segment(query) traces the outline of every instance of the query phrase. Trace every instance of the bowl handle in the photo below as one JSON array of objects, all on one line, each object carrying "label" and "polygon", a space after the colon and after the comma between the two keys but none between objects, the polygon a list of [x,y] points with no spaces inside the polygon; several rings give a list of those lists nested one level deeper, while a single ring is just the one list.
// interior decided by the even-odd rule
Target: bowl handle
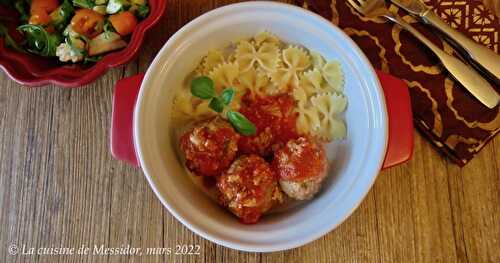
[{"label": "bowl handle", "polygon": [[388,74],[378,71],[377,74],[384,91],[388,115],[389,125],[389,134],[387,150],[383,168],[384,169],[403,163],[412,158],[414,139],[413,134],[413,120],[409,92],[408,88],[405,82]]},{"label": "bowl handle", "polygon": [[116,159],[124,161],[135,166],[139,166],[139,164],[134,146],[133,133],[133,118],[135,105],[142,81],[144,77],[144,73],[142,73],[137,75],[125,78],[117,82],[114,93],[113,102],[111,136],[111,150],[112,156]]},{"label": "bowl handle", "polygon": [[[407,86],[403,81],[392,76],[378,71],[377,74],[384,90],[389,120],[389,135],[388,146],[385,159],[383,166],[384,169],[403,163],[411,158],[413,149],[413,129],[412,114],[409,94]],[[111,136],[111,151],[114,158],[127,162],[135,166],[139,166],[133,141],[133,116],[135,104],[144,74],[143,73],[123,79],[117,82],[115,89],[113,100],[113,106]]]}]

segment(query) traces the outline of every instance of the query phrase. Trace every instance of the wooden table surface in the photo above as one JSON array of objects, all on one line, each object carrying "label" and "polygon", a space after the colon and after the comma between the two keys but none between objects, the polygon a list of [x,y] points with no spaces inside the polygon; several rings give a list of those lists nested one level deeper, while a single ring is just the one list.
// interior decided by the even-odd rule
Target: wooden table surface
[{"label": "wooden table surface", "polygon": [[[440,156],[416,131],[414,158],[408,163],[382,172],[365,200],[349,219],[335,230],[318,240],[300,248],[283,252],[263,254],[238,252],[206,241],[187,229],[165,210],[149,187],[140,170],[113,159],[109,150],[109,133],[113,87],[117,80],[146,70],[158,50],[169,37],[184,24],[206,11],[235,1],[193,0],[171,0],[162,22],[150,33],[138,59],[123,68],[113,69],[93,84],[80,89],[64,89],[51,86],[34,89],[25,88],[10,80],[4,73],[0,74],[0,262],[248,262],[426,262],[500,262],[500,136],[490,143],[470,164],[461,169]],[[20,249],[60,247],[74,248],[100,246],[112,248],[126,246],[142,248],[160,247],[171,248],[181,244],[201,245],[200,256],[79,256],[9,255],[8,249],[15,245]]]}]

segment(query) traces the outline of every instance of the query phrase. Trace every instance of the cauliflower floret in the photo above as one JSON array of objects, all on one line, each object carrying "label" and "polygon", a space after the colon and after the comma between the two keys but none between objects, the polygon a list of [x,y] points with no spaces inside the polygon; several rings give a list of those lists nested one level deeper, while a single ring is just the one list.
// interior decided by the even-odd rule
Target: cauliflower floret
[{"label": "cauliflower floret", "polygon": [[71,61],[74,63],[78,62],[83,60],[83,55],[76,52],[66,43],[62,43],[57,47],[56,52],[56,56],[58,56],[60,61],[65,62]]}]

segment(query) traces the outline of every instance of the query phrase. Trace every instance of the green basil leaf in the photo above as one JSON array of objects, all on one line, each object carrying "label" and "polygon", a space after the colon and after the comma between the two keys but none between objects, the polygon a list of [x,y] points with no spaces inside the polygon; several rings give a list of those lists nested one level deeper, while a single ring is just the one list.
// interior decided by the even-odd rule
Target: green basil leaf
[{"label": "green basil leaf", "polygon": [[214,97],[215,96],[214,81],[209,78],[205,76],[203,76],[194,79],[191,84],[191,93],[195,96],[202,99],[210,99]]},{"label": "green basil leaf", "polygon": [[209,104],[209,106],[210,108],[219,113],[221,113],[224,109],[224,105],[222,101],[218,98],[213,97]]},{"label": "green basil leaf", "polygon": [[233,99],[234,97],[235,92],[234,89],[230,88],[225,88],[227,89],[223,90],[220,96],[221,101],[226,105],[229,105]]},{"label": "green basil leaf", "polygon": [[62,42],[62,38],[59,34],[53,33],[55,34],[48,34],[47,40],[47,44],[45,50],[44,48],[44,52],[45,56],[56,56],[56,52],[57,48],[61,43]]},{"label": "green basil leaf", "polygon": [[58,46],[62,41],[61,36],[55,33],[50,35],[42,26],[38,25],[25,24],[18,27],[18,30],[24,33],[26,40],[26,46],[28,51],[32,53],[47,57],[52,56],[56,56],[56,50]]},{"label": "green basil leaf", "polygon": [[227,117],[228,119],[236,130],[240,133],[246,136],[256,135],[256,128],[254,124],[245,117],[245,116],[238,112],[232,111],[228,111],[227,113]]}]

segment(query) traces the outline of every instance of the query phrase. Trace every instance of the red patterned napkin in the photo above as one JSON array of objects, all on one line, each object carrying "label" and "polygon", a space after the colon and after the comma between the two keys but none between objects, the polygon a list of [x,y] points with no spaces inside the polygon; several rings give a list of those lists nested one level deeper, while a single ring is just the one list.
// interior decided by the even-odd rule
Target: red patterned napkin
[{"label": "red patterned napkin", "polygon": [[[297,4],[321,15],[340,27],[357,42],[375,67],[400,78],[406,81],[410,89],[415,124],[423,134],[431,140],[433,144],[458,165],[463,166],[475,156],[500,130],[500,107],[491,110],[483,106],[454,81],[440,65],[436,57],[417,40],[393,23],[382,23],[368,19],[360,15],[343,0],[296,0]],[[500,48],[500,23],[498,18],[478,0],[453,1],[449,0],[425,0],[426,5],[434,7],[435,12],[448,24],[498,53]],[[432,29],[421,24],[394,5],[390,5],[390,9],[400,14],[404,18],[446,51],[451,54],[454,50],[434,34]],[[500,93],[500,86],[495,89]]]}]

